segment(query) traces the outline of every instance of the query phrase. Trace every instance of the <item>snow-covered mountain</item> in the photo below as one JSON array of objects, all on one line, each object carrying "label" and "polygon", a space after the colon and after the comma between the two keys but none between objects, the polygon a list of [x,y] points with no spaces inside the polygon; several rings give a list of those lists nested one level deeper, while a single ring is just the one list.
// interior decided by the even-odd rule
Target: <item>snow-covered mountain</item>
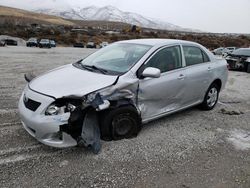
[{"label": "snow-covered mountain", "polygon": [[188,31],[194,31],[194,30],[183,28],[179,26],[177,26],[173,24],[155,19],[143,17],[143,16],[136,13],[128,12],[124,12],[115,7],[111,6],[99,7],[93,6],[89,6],[84,8],[76,7],[70,7],[63,9],[65,10],[59,9],[51,9],[47,8],[43,9],[38,9],[34,10],[35,12],[42,13],[59,16],[67,19],[86,20],[94,20],[111,21],[122,22],[148,28],[161,29],[167,30]]}]

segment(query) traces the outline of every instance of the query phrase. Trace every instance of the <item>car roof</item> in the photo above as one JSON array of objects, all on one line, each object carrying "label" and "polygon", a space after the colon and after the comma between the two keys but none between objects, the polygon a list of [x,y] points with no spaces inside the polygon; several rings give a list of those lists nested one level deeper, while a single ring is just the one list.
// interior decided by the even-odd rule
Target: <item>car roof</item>
[{"label": "car roof", "polygon": [[181,44],[196,44],[197,46],[197,43],[188,41],[172,39],[137,39],[133,40],[128,40],[117,42],[120,43],[130,43],[146,45],[154,46],[165,45],[169,45],[178,43]]}]

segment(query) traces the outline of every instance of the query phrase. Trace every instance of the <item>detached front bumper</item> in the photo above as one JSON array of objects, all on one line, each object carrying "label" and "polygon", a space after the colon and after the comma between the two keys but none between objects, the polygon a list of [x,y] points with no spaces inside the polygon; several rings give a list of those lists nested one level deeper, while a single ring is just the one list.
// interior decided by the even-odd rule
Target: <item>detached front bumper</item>
[{"label": "detached front bumper", "polygon": [[[33,91],[26,87],[19,101],[19,105],[18,106],[19,112],[23,126],[28,133],[42,143],[49,146],[61,148],[67,147],[76,146],[77,144],[76,140],[72,138],[72,136],[64,132],[60,132],[60,125],[67,124],[71,113],[66,113],[61,115],[47,116],[45,115],[45,111],[47,108],[54,100],[53,98],[37,93]],[[36,110],[31,110],[25,106],[24,101],[29,99],[41,103]]]}]

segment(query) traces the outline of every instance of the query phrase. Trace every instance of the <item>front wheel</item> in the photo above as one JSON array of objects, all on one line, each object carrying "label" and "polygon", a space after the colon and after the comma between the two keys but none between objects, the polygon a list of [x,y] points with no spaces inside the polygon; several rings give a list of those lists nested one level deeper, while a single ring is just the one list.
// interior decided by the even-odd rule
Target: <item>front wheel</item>
[{"label": "front wheel", "polygon": [[134,107],[130,106],[123,106],[115,109],[109,110],[108,110],[102,114],[101,121],[100,120],[101,128],[100,126],[101,132],[101,136],[103,140],[118,140],[126,138],[131,138],[137,136],[141,128],[141,120],[136,109]]},{"label": "front wheel", "polygon": [[201,105],[201,109],[206,110],[212,110],[214,108],[217,103],[219,95],[219,89],[218,85],[214,83],[214,84],[211,85],[208,89],[205,96],[203,101]]}]

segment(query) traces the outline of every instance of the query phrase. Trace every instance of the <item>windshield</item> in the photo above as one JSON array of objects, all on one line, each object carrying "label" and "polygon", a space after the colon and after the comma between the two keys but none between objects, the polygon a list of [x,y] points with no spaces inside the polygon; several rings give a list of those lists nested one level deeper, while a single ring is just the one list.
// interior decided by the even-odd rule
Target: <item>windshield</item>
[{"label": "windshield", "polygon": [[80,62],[84,66],[90,66],[105,70],[105,71],[117,74],[121,74],[127,72],[138,60],[142,58],[142,56],[153,46],[136,44],[122,43],[116,43],[118,44],[113,44],[104,48],[89,56],[85,59]]},{"label": "windshield", "polygon": [[243,48],[241,49],[236,50],[231,54],[236,55],[249,56],[250,56],[250,48],[244,48],[246,49]]}]

